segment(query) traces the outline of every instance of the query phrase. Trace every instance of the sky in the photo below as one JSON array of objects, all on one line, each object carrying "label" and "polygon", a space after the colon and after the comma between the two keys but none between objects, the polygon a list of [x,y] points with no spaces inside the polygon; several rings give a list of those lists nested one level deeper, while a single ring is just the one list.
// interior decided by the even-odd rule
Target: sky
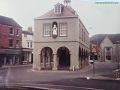
[{"label": "sky", "polygon": [[[76,10],[76,11],[79,16],[79,17],[88,31],[90,36],[97,34],[116,34],[120,33],[120,3],[118,4],[94,4],[96,3],[88,0],[71,0],[71,7]],[[42,15],[52,9],[53,9],[55,4],[59,2],[64,4],[63,1],[64,0],[0,0],[0,15],[5,16],[12,18],[23,27],[23,30],[27,30],[27,28],[31,25],[34,31],[34,18],[38,17]]]}]

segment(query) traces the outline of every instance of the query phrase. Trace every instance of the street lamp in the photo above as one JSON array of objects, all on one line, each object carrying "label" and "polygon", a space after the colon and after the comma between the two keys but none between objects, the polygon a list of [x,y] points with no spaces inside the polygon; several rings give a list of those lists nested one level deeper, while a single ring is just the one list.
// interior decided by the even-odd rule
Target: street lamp
[{"label": "street lamp", "polygon": [[94,59],[94,55],[96,51],[96,47],[94,43],[92,42],[94,42],[92,38],[91,43],[91,48],[90,46],[91,50],[91,51],[93,62],[92,61],[93,67],[93,77],[95,77],[95,64]]}]

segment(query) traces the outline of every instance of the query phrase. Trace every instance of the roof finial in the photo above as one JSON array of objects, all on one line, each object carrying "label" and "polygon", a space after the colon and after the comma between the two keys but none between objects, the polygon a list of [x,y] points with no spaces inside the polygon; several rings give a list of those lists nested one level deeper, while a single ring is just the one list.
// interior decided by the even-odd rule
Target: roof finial
[{"label": "roof finial", "polygon": [[71,2],[71,0],[64,0],[64,5],[66,6],[70,6]]}]

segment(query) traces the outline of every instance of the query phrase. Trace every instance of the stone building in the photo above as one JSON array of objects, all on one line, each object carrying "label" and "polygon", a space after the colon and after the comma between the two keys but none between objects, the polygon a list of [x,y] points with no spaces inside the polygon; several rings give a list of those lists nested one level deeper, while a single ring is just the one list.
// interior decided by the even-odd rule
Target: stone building
[{"label": "stone building", "polygon": [[28,30],[23,30],[22,33],[22,56],[23,64],[33,63],[33,34],[34,36],[32,29],[32,27],[28,27]]},{"label": "stone building", "polygon": [[49,69],[54,70],[69,69],[69,70],[73,69],[73,67],[78,69],[83,68],[88,65],[88,61],[89,43],[89,34],[85,27],[79,18],[79,16],[75,10],[70,6],[71,0],[64,0],[64,5],[60,3],[56,3],[58,4],[54,5],[54,8],[43,15],[34,19],[34,47],[33,58],[34,56],[33,64],[33,68],[38,70]]},{"label": "stone building", "polygon": [[100,46],[100,52],[98,52],[95,56],[96,60],[103,61],[104,62],[109,60],[110,61],[114,62],[119,61],[120,57],[120,34],[98,34],[96,35],[95,35],[90,38],[91,42],[92,43],[96,44]]},{"label": "stone building", "polygon": [[0,16],[0,62],[4,65],[9,65],[20,64],[22,63],[21,59],[21,55],[22,41],[22,27],[13,19],[8,17],[2,16]]}]

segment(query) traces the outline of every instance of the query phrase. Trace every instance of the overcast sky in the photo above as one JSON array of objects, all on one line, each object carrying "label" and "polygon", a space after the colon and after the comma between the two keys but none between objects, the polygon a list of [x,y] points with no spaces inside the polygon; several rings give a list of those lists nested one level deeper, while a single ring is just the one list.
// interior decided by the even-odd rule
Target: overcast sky
[{"label": "overcast sky", "polygon": [[[120,33],[120,4],[95,4],[95,2],[83,2],[83,0],[71,0],[71,4],[72,8],[74,8],[79,15],[80,18],[88,31],[90,35],[91,36],[95,34],[114,33]],[[63,3],[63,0],[0,0],[0,15],[1,15],[13,18],[15,20],[23,27],[23,30],[25,30],[30,26],[32,26],[34,29],[34,18],[40,16],[55,7],[53,6],[58,2]]]}]

